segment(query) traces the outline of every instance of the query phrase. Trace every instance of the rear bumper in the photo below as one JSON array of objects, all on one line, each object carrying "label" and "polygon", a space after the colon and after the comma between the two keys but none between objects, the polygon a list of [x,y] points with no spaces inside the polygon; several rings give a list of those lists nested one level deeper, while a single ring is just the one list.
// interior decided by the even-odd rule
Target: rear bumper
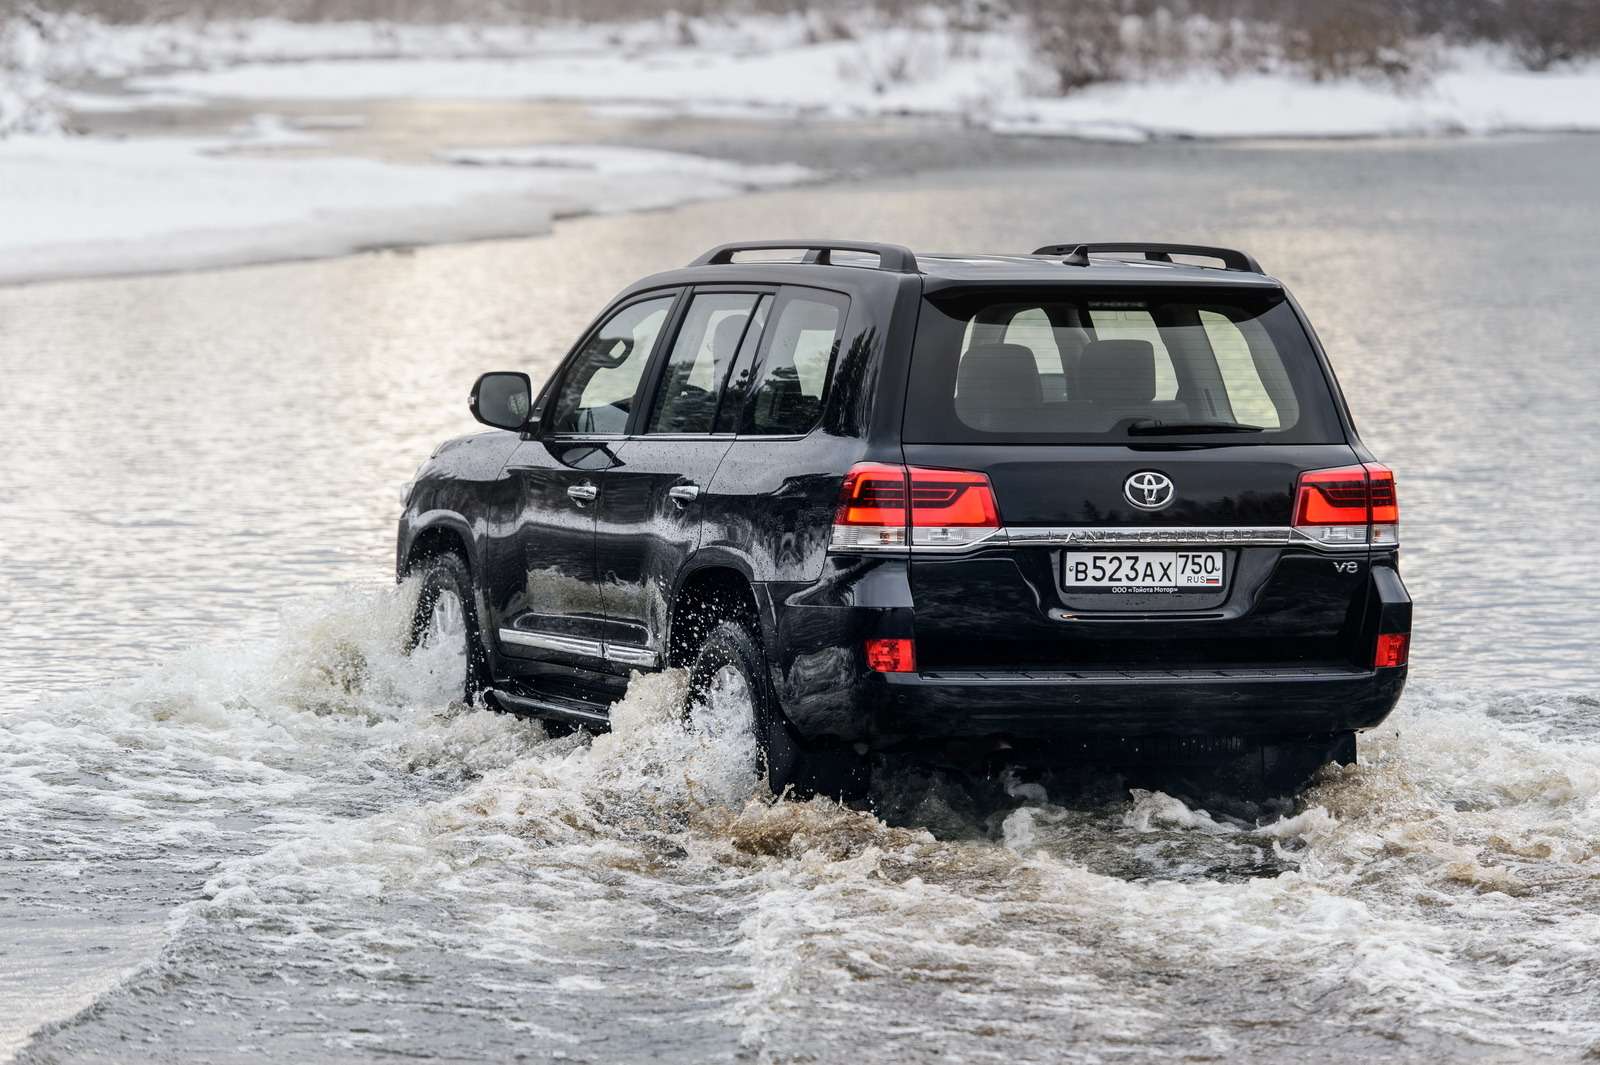
[{"label": "rear bumper", "polygon": [[1395,706],[1406,681],[1406,668],[1363,671],[1335,668],[1103,673],[964,673],[886,674],[877,678],[882,696],[875,711],[875,740],[886,745],[914,744],[931,739],[1005,739],[1038,741],[1074,737],[1259,737],[1322,734],[1368,729],[1380,723]]},{"label": "rear bumper", "polygon": [[[757,586],[773,684],[781,708],[801,743],[850,743],[883,748],[981,740],[1069,743],[1082,737],[1287,737],[1360,731],[1380,724],[1397,703],[1407,678],[1406,668],[1369,669],[1350,664],[1324,663],[1248,669],[947,671],[884,675],[866,669],[862,644],[867,638],[916,636],[911,594],[904,563],[890,560],[834,561],[817,584]],[[1360,642],[1368,661],[1379,633],[1410,632],[1411,601],[1392,564],[1372,565],[1372,587],[1360,625]],[[972,639],[1006,639],[977,622],[981,612],[975,604]]]}]

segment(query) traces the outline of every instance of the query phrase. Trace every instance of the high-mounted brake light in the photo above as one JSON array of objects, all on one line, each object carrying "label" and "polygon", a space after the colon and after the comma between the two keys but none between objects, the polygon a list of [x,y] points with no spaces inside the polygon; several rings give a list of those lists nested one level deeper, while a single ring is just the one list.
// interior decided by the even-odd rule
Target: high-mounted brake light
[{"label": "high-mounted brake light", "polygon": [[831,545],[836,550],[898,550],[910,545],[929,548],[964,547],[986,538],[1002,527],[990,478],[982,472],[911,467],[877,463],[859,463],[844,478],[833,526]]},{"label": "high-mounted brake light", "polygon": [[1377,463],[1364,464],[1302,472],[1297,482],[1293,526],[1302,535],[1333,546],[1394,546],[1398,544],[1399,516],[1394,476],[1391,470]]}]

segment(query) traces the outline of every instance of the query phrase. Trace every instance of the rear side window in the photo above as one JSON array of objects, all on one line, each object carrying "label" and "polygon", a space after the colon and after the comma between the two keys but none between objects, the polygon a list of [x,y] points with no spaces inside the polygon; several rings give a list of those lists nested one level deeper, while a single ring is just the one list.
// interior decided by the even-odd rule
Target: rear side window
[{"label": "rear side window", "polygon": [[1236,443],[1330,443],[1343,441],[1328,384],[1305,332],[1282,293],[1183,289],[1090,291],[1058,288],[1035,293],[972,293],[927,299],[919,319],[904,433],[907,442],[1105,443],[1137,439],[1205,437]]},{"label": "rear side window", "polygon": [[803,289],[782,291],[772,313],[756,385],[747,401],[743,433],[753,435],[797,435],[809,433],[819,422],[848,307],[848,299],[838,294]]},{"label": "rear side window", "polygon": [[660,379],[645,432],[655,434],[704,434],[713,432],[721,395],[760,296],[753,293],[703,293],[695,296],[689,306]]}]

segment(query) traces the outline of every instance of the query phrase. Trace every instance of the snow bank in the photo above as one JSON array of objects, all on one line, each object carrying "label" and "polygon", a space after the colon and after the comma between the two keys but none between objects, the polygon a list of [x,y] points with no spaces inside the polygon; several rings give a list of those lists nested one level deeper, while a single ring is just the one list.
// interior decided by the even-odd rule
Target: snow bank
[{"label": "snow bank", "polygon": [[0,142],[0,184],[7,204],[26,206],[0,218],[0,284],[59,277],[188,269],[343,254],[364,248],[528,235],[547,230],[553,217],[663,207],[806,179],[811,174],[801,167],[751,167],[677,153],[579,146],[449,153],[459,165],[395,165],[367,159],[308,157],[280,158],[228,154],[233,148],[305,143],[269,116],[256,119],[233,140],[16,137]]},{"label": "snow bank", "polygon": [[1483,49],[1456,49],[1443,56],[1441,72],[1427,84],[1406,89],[1382,80],[1310,81],[1290,71],[1225,78],[1214,74],[1176,74],[1141,82],[1095,86],[1064,97],[1038,94],[1039,75],[1019,31],[953,32],[935,24],[909,29],[883,26],[860,30],[853,39],[814,42],[795,30],[796,20],[748,17],[720,37],[701,34],[692,45],[650,36],[636,27],[634,38],[609,36],[603,27],[569,28],[557,38],[537,41],[537,54],[514,57],[306,60],[141,77],[132,82],[139,90],[216,97],[323,99],[425,98],[579,100],[606,106],[657,107],[662,114],[736,113],[781,117],[799,114],[876,117],[900,114],[949,117],[1008,133],[1130,140],[1175,137],[1314,137],[1600,129],[1600,63],[1534,75]]}]

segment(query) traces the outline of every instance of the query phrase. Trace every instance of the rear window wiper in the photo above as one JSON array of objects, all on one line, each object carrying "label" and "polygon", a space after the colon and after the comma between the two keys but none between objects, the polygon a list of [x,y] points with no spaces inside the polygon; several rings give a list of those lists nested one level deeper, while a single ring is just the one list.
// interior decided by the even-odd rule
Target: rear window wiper
[{"label": "rear window wiper", "polygon": [[1219,433],[1263,432],[1266,427],[1223,421],[1197,421],[1167,422],[1154,418],[1140,418],[1132,421],[1126,428],[1128,435],[1169,435]]}]

